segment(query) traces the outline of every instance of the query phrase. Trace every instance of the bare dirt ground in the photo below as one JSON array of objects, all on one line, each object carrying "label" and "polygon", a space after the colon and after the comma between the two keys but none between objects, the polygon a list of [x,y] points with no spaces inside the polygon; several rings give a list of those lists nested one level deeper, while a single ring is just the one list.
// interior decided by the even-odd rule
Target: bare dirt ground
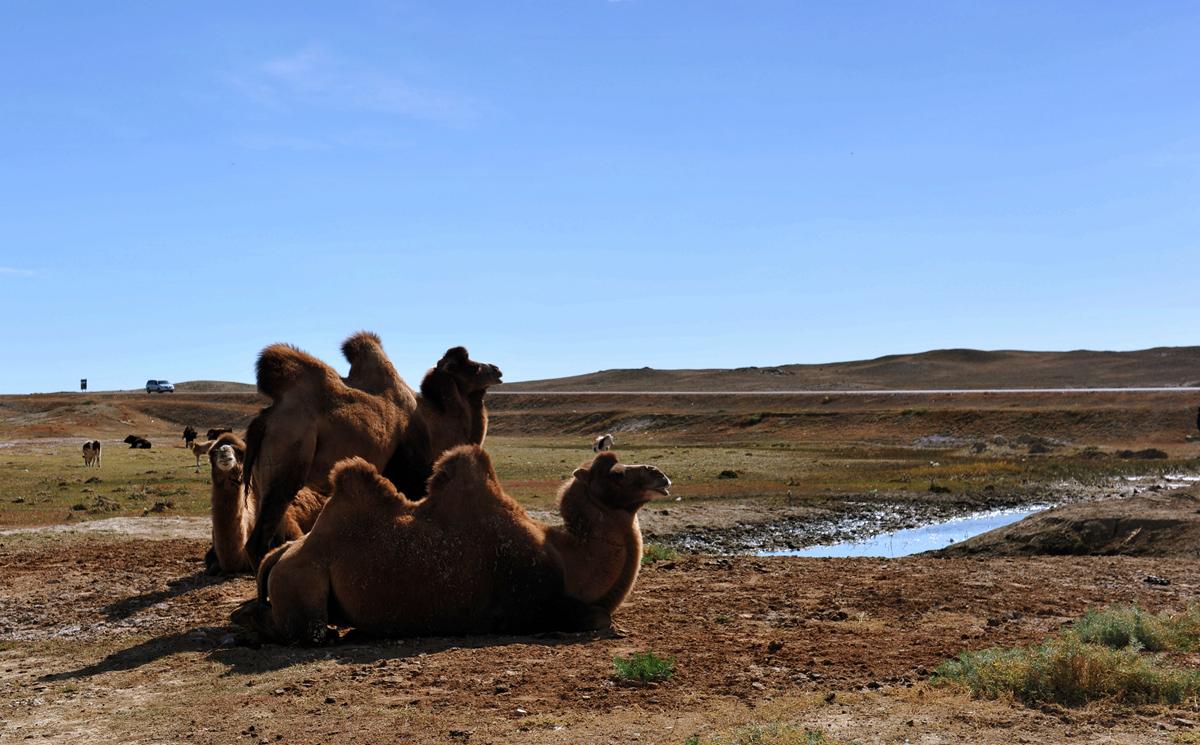
[{"label": "bare dirt ground", "polygon": [[[0,539],[0,707],[0,742],[180,742],[684,742],[692,735],[736,738],[745,728],[784,726],[821,733],[834,741],[935,743],[1180,742],[1200,716],[1192,707],[1044,709],[972,700],[962,692],[929,685],[930,670],[962,650],[1037,641],[1095,605],[1135,601],[1148,608],[1179,607],[1195,597],[1200,561],[1107,557],[991,559],[782,559],[689,557],[648,566],[617,620],[624,635],[452,638],[343,643],[319,650],[256,645],[227,623],[228,613],[253,592],[250,578],[214,579],[201,574],[205,541],[60,534]],[[613,681],[611,658],[637,651],[675,656],[675,677],[654,687],[628,687]],[[1145,582],[1151,574],[1171,580],[1166,587]]]}]

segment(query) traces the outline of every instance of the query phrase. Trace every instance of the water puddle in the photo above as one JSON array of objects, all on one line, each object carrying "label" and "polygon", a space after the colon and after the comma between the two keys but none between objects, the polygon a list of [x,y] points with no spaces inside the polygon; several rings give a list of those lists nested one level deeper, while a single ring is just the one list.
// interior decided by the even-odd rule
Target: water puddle
[{"label": "water puddle", "polygon": [[756,555],[767,556],[836,557],[877,557],[894,558],[943,548],[951,544],[1018,521],[1032,514],[1047,509],[1050,505],[1029,505],[1019,508],[997,510],[979,513],[919,527],[899,530],[878,534],[864,539],[793,549],[759,551]]}]

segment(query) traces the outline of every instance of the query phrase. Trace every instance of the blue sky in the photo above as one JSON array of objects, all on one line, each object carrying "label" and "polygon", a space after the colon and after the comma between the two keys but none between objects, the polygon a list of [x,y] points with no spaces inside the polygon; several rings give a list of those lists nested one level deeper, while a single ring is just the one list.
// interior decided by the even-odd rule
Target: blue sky
[{"label": "blue sky", "polygon": [[563,1],[559,2],[433,3],[5,3],[0,35],[0,343],[0,393],[71,389],[86,375],[94,389],[137,387],[147,378],[252,380],[254,355],[268,342],[289,341],[338,364],[340,339],[361,327],[377,331],[402,374],[415,379],[452,344],[501,366],[511,381],[618,367],[720,367],[843,360],[936,348],[1121,349],[1195,344],[1200,305],[1200,64],[1200,6],[1188,3]]}]

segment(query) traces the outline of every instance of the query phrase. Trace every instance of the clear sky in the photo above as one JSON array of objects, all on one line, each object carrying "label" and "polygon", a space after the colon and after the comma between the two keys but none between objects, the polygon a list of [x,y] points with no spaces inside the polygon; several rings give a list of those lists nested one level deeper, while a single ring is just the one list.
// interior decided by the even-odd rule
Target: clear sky
[{"label": "clear sky", "polygon": [[516,381],[618,367],[722,367],[844,360],[935,348],[1120,349],[1197,344],[1200,290],[1200,5],[1180,2],[705,2],[694,0],[295,3],[13,2],[0,15],[0,393],[72,389],[86,376],[94,389],[132,388],[149,378],[253,380],[254,355],[268,342],[289,341],[345,368],[336,347],[357,328],[376,330],[402,374],[415,379],[449,346],[462,344]]}]

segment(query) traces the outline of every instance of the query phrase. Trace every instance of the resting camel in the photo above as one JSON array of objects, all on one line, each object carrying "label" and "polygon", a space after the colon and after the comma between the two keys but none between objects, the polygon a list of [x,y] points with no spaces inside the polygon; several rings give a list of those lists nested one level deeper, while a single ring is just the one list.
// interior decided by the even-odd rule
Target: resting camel
[{"label": "resting camel", "polygon": [[151,449],[152,445],[150,441],[144,438],[130,434],[122,441],[129,444],[131,449]]},{"label": "resting camel", "polygon": [[[245,547],[256,513],[253,494],[246,490],[243,478],[245,444],[233,433],[225,433],[213,442],[208,454],[211,463],[212,483],[211,497],[213,546],[205,557],[206,569],[209,574],[253,571],[253,567]],[[277,540],[284,542],[298,538],[310,530],[325,500],[311,490],[303,489],[288,508],[281,523]]]},{"label": "resting camel", "polygon": [[[191,448],[192,444],[197,438],[197,432],[192,426],[188,425],[183,432],[182,438],[183,438],[186,448]],[[210,437],[209,440],[212,440],[216,438]]]},{"label": "resting camel", "polygon": [[424,377],[419,398],[392,367],[376,334],[361,332],[348,338],[341,348],[351,366],[349,376],[342,380],[330,366],[289,345],[275,344],[262,351],[257,366],[257,387],[274,401],[250,422],[247,432],[247,469],[260,512],[246,548],[256,562],[266,553],[287,506],[304,486],[318,494],[330,494],[329,472],[337,461],[352,456],[361,457],[383,472],[403,493],[422,497],[436,456],[453,445],[483,441],[487,421],[483,398],[489,386],[499,382],[501,373],[496,366],[473,362],[462,347],[452,348]]},{"label": "resting camel", "polygon": [[368,463],[358,457],[340,462],[332,473],[333,495],[310,534],[270,552],[259,567],[257,596],[233,614],[233,621],[281,642],[323,643],[335,635],[327,624],[347,625],[367,634],[396,636],[588,630],[610,628],[612,612],[626,599],[636,579],[643,551],[637,511],[657,495],[666,495],[671,481],[654,466],[619,464],[614,453],[600,453],[589,466],[578,468],[560,492],[559,507],[565,525],[552,527],[532,519],[517,502],[502,491],[489,457],[481,447],[465,444],[445,453],[435,465],[427,498],[416,504],[401,494]]}]

